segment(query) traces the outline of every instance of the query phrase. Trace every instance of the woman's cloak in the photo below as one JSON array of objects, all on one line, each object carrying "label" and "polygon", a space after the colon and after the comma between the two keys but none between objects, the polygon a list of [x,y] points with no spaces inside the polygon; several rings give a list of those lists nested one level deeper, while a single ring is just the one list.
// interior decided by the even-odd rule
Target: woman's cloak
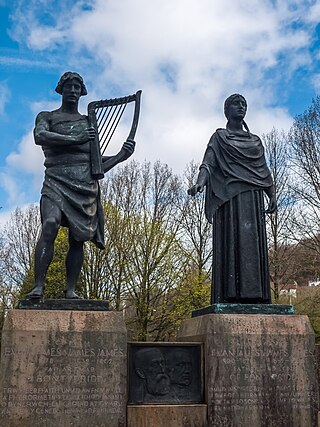
[{"label": "woman's cloak", "polygon": [[271,303],[268,264],[268,259],[264,208],[263,191],[272,186],[272,179],[265,160],[264,151],[260,138],[247,132],[233,133],[225,129],[218,129],[210,139],[201,167],[207,170],[208,176],[205,204],[207,220],[213,224],[213,285],[212,302],[217,303],[225,302],[236,303]]}]

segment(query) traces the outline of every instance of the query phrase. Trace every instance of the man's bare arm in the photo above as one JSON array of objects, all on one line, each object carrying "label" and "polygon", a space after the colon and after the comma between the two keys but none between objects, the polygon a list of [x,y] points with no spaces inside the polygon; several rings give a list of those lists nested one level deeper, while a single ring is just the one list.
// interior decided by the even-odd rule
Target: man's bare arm
[{"label": "man's bare arm", "polygon": [[69,146],[69,145],[82,144],[86,142],[95,138],[95,129],[90,127],[74,135],[64,135],[53,132],[50,131],[49,120],[49,112],[42,112],[37,115],[34,131],[34,135],[35,143],[42,146],[46,147]]},{"label": "man's bare arm", "polygon": [[127,140],[123,145],[119,153],[114,156],[103,156],[102,159],[102,164],[104,173],[105,173],[111,169],[119,163],[127,159],[133,154],[135,147],[135,141],[129,140]]}]

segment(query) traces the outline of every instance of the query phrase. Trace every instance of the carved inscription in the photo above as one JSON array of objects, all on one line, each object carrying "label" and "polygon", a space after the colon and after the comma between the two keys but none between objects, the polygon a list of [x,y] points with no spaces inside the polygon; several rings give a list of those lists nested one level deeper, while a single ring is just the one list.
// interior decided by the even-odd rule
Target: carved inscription
[{"label": "carved inscription", "polygon": [[[232,408],[236,410],[242,410],[244,406],[249,406],[251,410],[254,407],[261,409],[272,410],[273,405],[270,404],[271,398],[274,394],[274,388],[266,388],[262,390],[258,387],[252,386],[244,386],[240,387],[213,387],[214,402],[215,406],[223,410],[226,410]],[[292,391],[291,387],[285,385],[281,386],[276,386],[276,392],[278,397],[277,402],[281,404],[290,404],[291,407],[308,409],[312,406],[310,404],[313,394],[311,390],[306,391],[302,390],[298,390]]]},{"label": "carved inscription", "polygon": [[[24,378],[26,386],[22,387],[12,385],[3,387],[0,406],[2,415],[22,411],[30,415],[50,415],[63,414],[67,415],[92,414],[98,415],[105,414],[122,414],[126,403],[126,397],[123,385],[120,384],[120,370],[127,352],[124,347],[92,347],[86,342],[82,348],[64,345],[56,345],[42,350],[32,356],[38,362],[34,369],[27,372]],[[27,352],[11,347],[5,347],[2,353],[5,359],[14,359],[27,356]],[[117,370],[119,378],[113,383],[112,389],[108,385],[112,376],[112,370]]]},{"label": "carved inscription", "polygon": [[[282,410],[283,422],[277,417],[278,426],[287,426],[288,420],[294,410],[311,412],[314,405],[315,392],[312,381],[307,380],[313,376],[314,356],[313,352],[298,345],[293,351],[288,347],[280,345],[275,342],[268,343],[253,339],[245,338],[240,341],[235,337],[225,348],[222,342],[208,350],[208,355],[213,372],[218,372],[218,375],[211,375],[208,385],[208,394],[210,405],[215,410],[209,416],[215,419],[214,426],[247,426],[246,421],[241,421],[242,414],[252,414],[250,418],[254,419],[254,414],[264,413],[268,415],[265,426],[273,426],[273,417]],[[237,424],[233,424],[223,419],[224,414],[238,414]],[[303,361],[303,370],[295,368],[297,362]]]},{"label": "carved inscription", "polygon": [[307,316],[213,314],[192,319],[183,323],[179,336],[180,340],[200,339],[204,342],[205,354],[205,379],[206,401],[208,408],[208,427],[308,427],[316,425],[318,402],[314,357],[314,335]]},{"label": "carved inscription", "polygon": [[53,414],[62,413],[66,414],[83,412],[88,414],[107,413],[121,413],[121,402],[123,399],[123,393],[110,393],[110,389],[101,387],[83,389],[76,387],[62,388],[64,387],[40,387],[38,388],[31,388],[22,393],[19,392],[17,388],[4,388],[3,393],[3,398],[1,402],[2,413],[14,408],[27,408],[30,414]]}]

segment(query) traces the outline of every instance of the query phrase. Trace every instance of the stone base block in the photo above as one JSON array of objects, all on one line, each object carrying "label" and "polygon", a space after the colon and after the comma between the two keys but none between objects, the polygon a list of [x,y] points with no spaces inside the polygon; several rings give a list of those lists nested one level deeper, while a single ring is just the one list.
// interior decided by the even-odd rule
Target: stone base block
[{"label": "stone base block", "polygon": [[199,341],[204,343],[205,373],[205,400],[208,406],[208,427],[317,427],[318,393],[314,359],[315,343],[314,334],[307,316],[216,314],[208,314],[185,321],[180,330],[178,338],[182,341]]},{"label": "stone base block", "polygon": [[198,404],[196,405],[132,405],[128,406],[127,417],[128,422],[127,427],[207,427],[207,405]]},{"label": "stone base block", "polygon": [[7,427],[86,427],[90,426],[109,427],[126,427],[127,374],[127,335],[121,312],[102,311],[12,310],[7,315],[2,335],[0,374],[0,425]]}]

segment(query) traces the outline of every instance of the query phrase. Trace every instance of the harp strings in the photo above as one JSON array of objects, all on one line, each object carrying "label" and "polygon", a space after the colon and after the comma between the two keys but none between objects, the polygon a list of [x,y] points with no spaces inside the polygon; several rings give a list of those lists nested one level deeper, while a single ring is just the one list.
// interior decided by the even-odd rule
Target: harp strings
[{"label": "harp strings", "polygon": [[96,108],[95,112],[99,137],[101,153],[103,154],[107,147],[119,123],[122,116],[127,105],[127,101],[125,103],[112,106],[102,107]]}]

